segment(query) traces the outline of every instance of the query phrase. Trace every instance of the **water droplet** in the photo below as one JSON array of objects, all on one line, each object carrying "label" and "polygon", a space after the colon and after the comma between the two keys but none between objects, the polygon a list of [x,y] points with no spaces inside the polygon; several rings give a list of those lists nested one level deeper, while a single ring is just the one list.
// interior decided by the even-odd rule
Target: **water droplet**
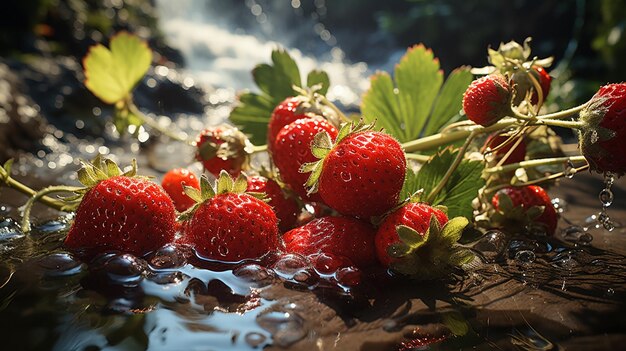
[{"label": "water droplet", "polygon": [[611,206],[612,202],[613,202],[614,196],[611,190],[606,188],[600,192],[599,196],[600,202],[601,200],[603,207],[607,207]]},{"label": "water droplet", "polygon": [[615,292],[613,288],[608,288],[606,292],[606,295],[610,297],[611,296],[613,296]]},{"label": "water droplet", "polygon": [[502,254],[506,246],[506,237],[504,233],[498,230],[489,230],[473,247],[474,249],[479,251],[486,260],[488,262],[495,262]]},{"label": "water droplet", "polygon": [[566,201],[563,199],[559,198],[555,198],[551,200],[552,204],[555,208],[557,212],[562,214],[563,213],[567,210],[568,205]]},{"label": "water droplet", "polygon": [[273,282],[275,277],[271,271],[260,265],[255,263],[247,263],[239,266],[232,270],[234,275],[249,282],[256,283],[259,287],[268,285]]},{"label": "water droplet", "polygon": [[310,268],[310,264],[306,258],[300,255],[296,254],[285,254],[276,261],[272,266],[273,270],[281,277],[288,280],[293,279],[296,274],[305,269]]},{"label": "water droplet", "polygon": [[566,164],[566,165],[565,169],[563,173],[565,176],[566,177],[571,179],[576,173],[576,169],[572,161],[570,160],[568,160]]},{"label": "water droplet", "polygon": [[224,245],[220,245],[218,248],[218,251],[221,256],[225,256],[227,255],[229,251],[228,247]]},{"label": "water droplet", "polygon": [[348,172],[341,172],[340,175],[341,179],[345,182],[347,182],[351,181],[351,174]]},{"label": "water droplet", "polygon": [[533,251],[527,250],[521,250],[516,253],[514,259],[520,263],[525,264],[529,264],[535,261],[536,257],[535,253]]},{"label": "water droplet", "polygon": [[45,270],[44,274],[48,276],[67,276],[76,274],[82,271],[85,266],[76,260],[70,255],[66,253],[56,253],[54,254],[48,255],[42,258],[37,262],[39,266]]},{"label": "water droplet", "polygon": [[150,264],[155,268],[159,269],[179,267],[183,266],[186,262],[185,254],[174,245],[169,244],[164,246],[155,252],[150,260]]}]

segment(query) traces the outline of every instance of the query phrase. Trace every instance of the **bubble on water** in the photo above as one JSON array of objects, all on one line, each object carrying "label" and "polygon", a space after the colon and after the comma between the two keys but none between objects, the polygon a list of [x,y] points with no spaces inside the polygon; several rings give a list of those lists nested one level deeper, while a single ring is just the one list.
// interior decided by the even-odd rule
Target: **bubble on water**
[{"label": "bubble on water", "polygon": [[13,209],[9,206],[5,205],[0,205],[0,216],[4,216],[8,215],[11,211]]},{"label": "bubble on water", "polygon": [[90,266],[90,273],[94,279],[100,280],[100,283],[106,283],[127,286],[135,286],[140,283],[143,279],[148,267],[147,262],[130,254],[106,254],[98,256]]},{"label": "bubble on water", "polygon": [[273,344],[280,347],[288,347],[306,336],[309,333],[304,324],[304,320],[296,313],[293,311],[271,311],[267,312],[263,312],[257,316],[256,321],[260,327],[270,332],[272,335]]},{"label": "bubble on water", "polygon": [[150,260],[150,264],[155,268],[159,269],[180,267],[186,264],[186,258],[184,252],[174,245],[169,244],[164,246],[155,252]]},{"label": "bubble on water", "polygon": [[296,274],[311,267],[309,261],[304,257],[300,255],[296,254],[285,254],[276,261],[272,266],[273,270],[281,277],[289,280],[293,279]]},{"label": "bubble on water", "polygon": [[493,262],[499,258],[505,250],[507,241],[506,236],[502,231],[498,230],[489,230],[473,247],[474,249],[480,252],[487,262]]},{"label": "bubble on water", "polygon": [[566,241],[578,244],[586,245],[590,243],[593,239],[592,235],[585,230],[587,229],[577,225],[573,225],[563,229],[562,234],[563,239]]},{"label": "bubble on water", "polygon": [[532,263],[536,260],[536,256],[534,252],[530,250],[521,250],[516,253],[514,257],[517,262],[524,264],[528,264]]},{"label": "bubble on water", "polygon": [[70,255],[66,253],[55,253],[43,257],[37,261],[38,266],[44,269],[44,275],[49,276],[70,276],[81,272],[85,267],[85,265],[75,259]]},{"label": "bubble on water", "polygon": [[362,280],[362,271],[355,267],[345,267],[340,269],[335,273],[335,277],[338,283],[344,286],[349,287],[354,287],[360,284]]},{"label": "bubble on water", "polygon": [[249,332],[251,333],[247,333],[244,337],[245,342],[250,346],[254,348],[258,348],[265,344],[266,340],[266,336],[260,333],[256,332]]},{"label": "bubble on water", "polygon": [[614,289],[612,288],[608,288],[606,292],[606,295],[610,297],[614,295],[615,293]]},{"label": "bubble on water", "polygon": [[575,258],[575,253],[568,251],[564,251],[555,256],[552,261],[555,266],[566,269],[570,270],[580,265],[580,264]]},{"label": "bubble on water", "polygon": [[251,283],[255,283],[256,285],[260,287],[269,285],[273,283],[275,279],[275,276],[272,271],[258,264],[254,263],[247,263],[236,267],[233,270],[233,275],[234,275]]}]

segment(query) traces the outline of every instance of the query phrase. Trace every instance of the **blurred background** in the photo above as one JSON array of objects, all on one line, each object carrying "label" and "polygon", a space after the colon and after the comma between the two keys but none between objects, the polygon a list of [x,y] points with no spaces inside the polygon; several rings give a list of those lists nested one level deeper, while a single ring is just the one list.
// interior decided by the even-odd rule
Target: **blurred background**
[{"label": "blurred background", "polygon": [[[155,52],[153,67],[135,93],[136,102],[145,111],[177,120],[180,116],[205,116],[216,121],[223,119],[240,89],[255,89],[250,72],[257,63],[269,61],[270,51],[278,46],[286,47],[305,71],[317,66],[329,72],[333,87],[329,96],[345,106],[357,106],[361,95],[368,85],[368,76],[377,70],[391,71],[408,46],[421,42],[433,50],[446,74],[460,65],[487,66],[486,49],[511,40],[522,42],[526,37],[533,36],[533,54],[539,57],[554,56],[556,60],[550,71],[555,78],[547,108],[570,107],[586,101],[602,84],[626,80],[626,68],[622,63],[626,57],[626,0],[514,0],[503,2],[483,0],[462,1],[450,0],[349,0],[337,1],[315,0],[245,0],[229,1],[207,0],[22,0],[3,3],[0,15],[0,141],[0,161],[13,156],[17,150],[41,151],[43,138],[52,131],[56,139],[72,136],[105,144],[109,138],[106,127],[112,111],[84,88],[81,61],[90,46],[96,43],[105,43],[117,31],[126,30],[147,39]],[[51,123],[55,130],[44,129]]]}]

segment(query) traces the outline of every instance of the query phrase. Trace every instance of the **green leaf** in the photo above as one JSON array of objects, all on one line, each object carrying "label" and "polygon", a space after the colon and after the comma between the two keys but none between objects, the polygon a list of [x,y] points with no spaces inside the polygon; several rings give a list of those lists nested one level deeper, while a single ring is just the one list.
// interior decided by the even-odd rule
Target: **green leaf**
[{"label": "green leaf", "polygon": [[421,235],[414,229],[410,227],[403,225],[399,225],[395,228],[400,240],[407,245],[412,249],[416,249],[423,245],[428,239],[427,235]]},{"label": "green leaf", "polygon": [[395,137],[401,142],[406,142],[424,136],[433,134],[457,116],[462,102],[462,94],[470,83],[472,77],[467,68],[456,69],[450,76],[442,89],[443,75],[438,61],[430,50],[422,45],[418,45],[408,49],[396,67],[394,73],[394,80],[387,72],[378,72],[370,78],[370,88],[363,96],[361,107],[362,114],[368,122],[376,120],[378,125],[384,127],[387,132]]},{"label": "green leaf", "polygon": [[113,104],[126,98],[137,83],[143,77],[150,66],[152,59],[152,52],[145,42],[133,35],[126,32],[120,32],[110,40],[110,49],[100,44],[91,47],[83,62],[86,80],[85,85],[96,96],[106,103]]},{"label": "green leaf", "polygon": [[464,336],[469,332],[470,328],[468,323],[464,316],[460,313],[456,311],[452,311],[441,314],[443,324],[447,326],[450,331],[453,334],[457,336]]},{"label": "green leaf", "polygon": [[[301,75],[298,66],[291,56],[283,49],[277,49],[272,52],[271,56],[272,64],[260,64],[255,67],[252,72],[255,82],[260,89],[260,93],[245,92],[239,96],[239,104],[234,108],[229,117],[230,121],[237,126],[250,137],[250,141],[256,145],[261,145],[266,143],[267,124],[274,108],[287,97],[299,95],[292,87],[302,87]],[[307,87],[321,84],[321,88],[318,92],[324,94],[328,91],[329,83],[328,76],[325,72],[316,70],[309,73],[307,77]]]},{"label": "green leaf", "polygon": [[[460,216],[468,218],[472,218],[472,200],[477,197],[479,189],[483,187],[485,183],[481,175],[484,168],[483,162],[477,161],[463,160],[447,182],[445,186],[436,197],[431,205],[445,205],[448,209],[448,215],[450,218]],[[407,172],[407,178],[402,194],[411,193],[423,188],[426,194],[429,194],[431,190],[435,188],[453,162],[458,151],[453,152],[448,148],[434,156],[431,160],[424,164],[416,175],[411,172]]]},{"label": "green leaf", "polygon": [[464,229],[469,223],[468,219],[464,217],[454,217],[447,222],[441,230],[440,236],[451,246],[458,242],[459,238],[460,239]]},{"label": "green leaf", "polygon": [[314,70],[308,73],[307,80],[307,87],[313,87],[319,84],[320,88],[317,92],[325,96],[330,86],[330,81],[327,73],[323,71],[318,70]]},{"label": "green leaf", "polygon": [[462,67],[456,69],[449,75],[442,88],[436,100],[427,125],[424,131],[424,135],[431,135],[436,133],[453,120],[450,119],[457,116],[462,108],[462,101],[464,93],[473,80],[473,76],[468,67]]}]

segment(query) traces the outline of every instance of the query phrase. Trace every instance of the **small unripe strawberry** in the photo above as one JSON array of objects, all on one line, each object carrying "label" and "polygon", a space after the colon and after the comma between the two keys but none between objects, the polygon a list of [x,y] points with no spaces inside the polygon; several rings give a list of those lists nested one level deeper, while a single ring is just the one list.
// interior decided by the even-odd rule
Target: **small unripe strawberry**
[{"label": "small unripe strawberry", "polygon": [[223,170],[234,176],[239,174],[244,166],[248,161],[252,146],[247,137],[235,127],[227,125],[221,125],[204,129],[199,135],[195,143],[197,148],[196,159],[201,162],[206,170],[216,176]]},{"label": "small unripe strawberry", "polygon": [[499,74],[493,74],[483,77],[472,82],[464,94],[463,101],[463,108],[468,118],[477,124],[484,126],[492,125],[504,117],[511,114],[511,89],[505,77]]},{"label": "small unripe strawberry", "polygon": [[582,153],[587,160],[592,170],[602,173],[611,172],[619,176],[626,174],[626,119],[626,83],[604,85],[600,88],[580,113],[580,120],[583,124],[579,131],[579,145]]}]

